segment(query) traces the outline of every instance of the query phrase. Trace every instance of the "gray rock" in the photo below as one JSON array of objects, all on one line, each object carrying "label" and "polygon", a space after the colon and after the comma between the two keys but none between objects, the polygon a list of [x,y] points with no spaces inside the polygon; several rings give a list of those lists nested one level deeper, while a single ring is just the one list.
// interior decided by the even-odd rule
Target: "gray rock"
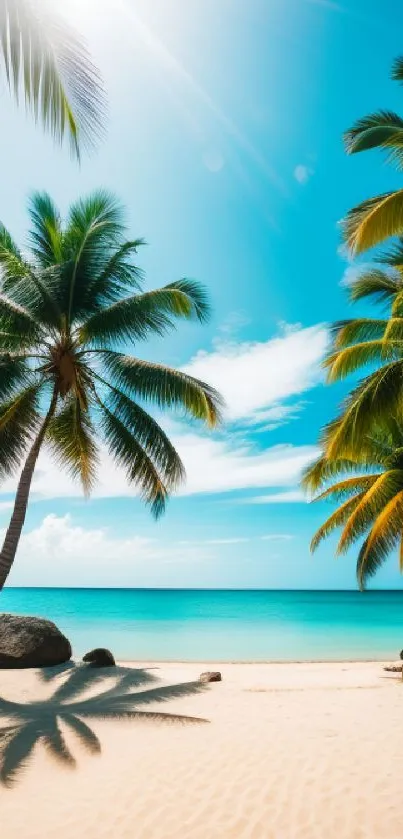
[{"label": "gray rock", "polygon": [[204,683],[215,682],[221,681],[222,679],[221,673],[217,671],[206,671],[208,672],[203,672],[200,676],[200,682]]},{"label": "gray rock", "polygon": [[43,667],[58,665],[70,660],[72,653],[70,642],[60,631],[55,624],[47,620],[35,617],[14,615],[3,613],[0,617],[0,669],[13,669]]},{"label": "gray rock", "polygon": [[97,648],[84,655],[83,660],[84,662],[89,663],[94,667],[102,667],[115,666],[115,660],[113,654],[109,650],[102,648]]}]

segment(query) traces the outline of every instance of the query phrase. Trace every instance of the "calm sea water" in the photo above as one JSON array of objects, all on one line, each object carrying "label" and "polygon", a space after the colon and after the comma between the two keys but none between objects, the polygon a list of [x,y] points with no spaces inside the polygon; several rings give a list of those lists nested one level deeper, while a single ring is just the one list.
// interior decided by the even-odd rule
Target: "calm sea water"
[{"label": "calm sea water", "polygon": [[403,647],[403,592],[368,592],[257,591],[54,589],[17,589],[7,588],[0,595],[0,610],[47,617],[55,621],[71,640],[75,657],[95,646],[108,646],[120,659],[201,660],[326,660],[396,658]]}]

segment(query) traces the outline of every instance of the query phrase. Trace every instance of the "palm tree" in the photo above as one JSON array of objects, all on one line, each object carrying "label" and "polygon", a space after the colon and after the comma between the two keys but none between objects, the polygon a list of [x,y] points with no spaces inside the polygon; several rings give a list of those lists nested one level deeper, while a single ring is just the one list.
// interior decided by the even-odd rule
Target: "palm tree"
[{"label": "palm tree", "polygon": [[169,493],[184,479],[183,465],[169,438],[144,406],[152,401],[159,409],[177,408],[213,427],[219,422],[221,399],[214,389],[183,372],[125,354],[121,344],[138,342],[152,335],[163,335],[172,328],[177,317],[204,321],[210,312],[204,289],[194,281],[183,279],[154,290],[142,293],[142,273],[132,260],[143,240],[126,240],[122,209],[114,197],[101,191],[73,204],[65,224],[48,194],[34,194],[30,203],[31,230],[28,257],[20,251],[7,230],[0,226],[0,270],[3,278],[0,299],[0,478],[15,473],[25,459],[18,485],[13,512],[0,555],[0,590],[4,584],[14,559],[23,526],[34,468],[43,443],[49,446],[58,463],[81,481],[85,492],[89,493],[95,481],[100,452],[98,441],[101,437],[116,463],[125,469],[128,481],[135,483],[156,517],[162,513]]},{"label": "palm tree", "polygon": [[[403,188],[367,200],[354,207],[347,215],[343,225],[345,239],[353,254],[358,254],[378,244],[389,237],[403,234]],[[388,159],[401,169],[403,162],[403,120],[396,112],[381,110],[360,119],[345,135],[345,145],[347,152],[351,154],[376,148],[382,148],[388,152]],[[392,78],[401,83],[403,82],[403,57],[395,61],[392,70]]]},{"label": "palm tree", "polygon": [[403,420],[403,239],[399,239],[391,249],[379,255],[377,264],[360,270],[349,287],[350,301],[354,303],[366,299],[382,304],[386,309],[386,318],[359,318],[341,321],[332,327],[333,338],[331,349],[324,363],[328,371],[328,382],[339,381],[360,369],[370,366],[370,371],[350,393],[345,401],[340,415],[325,428],[322,437],[322,443],[327,456],[331,459],[347,456],[354,457],[374,425],[387,425],[389,417]]},{"label": "palm tree", "polygon": [[73,154],[79,158],[81,149],[92,144],[102,131],[102,125],[105,114],[105,100],[99,74],[92,62],[85,47],[80,39],[55,13],[45,9],[44,0],[0,0],[0,53],[3,59],[8,86],[18,100],[23,93],[26,106],[59,143],[68,137]]},{"label": "palm tree", "polygon": [[374,576],[392,550],[399,546],[399,569],[403,570],[403,425],[390,420],[388,431],[383,427],[375,431],[373,435],[367,438],[361,448],[357,447],[355,456],[349,458],[329,459],[324,452],[319,459],[305,471],[302,484],[311,494],[321,490],[315,501],[327,499],[341,503],[314,535],[310,550],[315,551],[321,542],[340,526],[342,530],[336,553],[343,554],[357,541],[362,540],[356,567],[357,579],[360,589],[365,588],[367,581]]}]

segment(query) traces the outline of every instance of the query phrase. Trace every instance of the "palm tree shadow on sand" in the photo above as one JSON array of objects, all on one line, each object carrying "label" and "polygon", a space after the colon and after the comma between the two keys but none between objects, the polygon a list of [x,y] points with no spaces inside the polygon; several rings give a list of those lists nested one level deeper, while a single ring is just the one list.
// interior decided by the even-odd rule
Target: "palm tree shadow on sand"
[{"label": "palm tree shadow on sand", "polygon": [[[56,688],[49,698],[35,702],[19,703],[0,698],[0,719],[8,723],[0,729],[0,783],[7,787],[13,786],[22,770],[27,766],[36,745],[41,742],[52,757],[69,768],[73,768],[77,765],[64,733],[73,732],[85,748],[92,754],[101,754],[100,740],[85,720],[90,719],[118,720],[123,719],[192,724],[209,722],[202,718],[163,712],[143,710],[145,706],[191,695],[205,691],[205,686],[198,681],[172,685],[159,685],[156,676],[144,669],[117,667],[109,669],[70,664],[44,669],[39,676],[41,681],[56,683]],[[89,697],[84,695],[91,690]]]}]

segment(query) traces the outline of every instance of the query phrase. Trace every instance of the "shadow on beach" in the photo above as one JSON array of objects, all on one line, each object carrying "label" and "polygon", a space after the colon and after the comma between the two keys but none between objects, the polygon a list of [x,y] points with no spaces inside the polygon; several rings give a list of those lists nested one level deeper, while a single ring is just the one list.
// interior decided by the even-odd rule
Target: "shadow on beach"
[{"label": "shadow on beach", "polygon": [[167,686],[158,684],[158,678],[146,669],[122,667],[106,668],[96,668],[86,665],[78,665],[71,662],[61,666],[45,669],[38,674],[39,681],[56,684],[51,696],[44,700],[19,703],[0,698],[0,783],[7,787],[11,787],[27,764],[37,743],[41,742],[58,762],[73,769],[77,764],[64,733],[73,732],[88,751],[93,754],[99,754],[102,750],[100,740],[85,720],[90,719],[118,720],[123,719],[192,724],[209,722],[201,718],[164,712],[144,710],[145,706],[191,695],[202,692],[206,687],[199,682],[192,682]]}]

